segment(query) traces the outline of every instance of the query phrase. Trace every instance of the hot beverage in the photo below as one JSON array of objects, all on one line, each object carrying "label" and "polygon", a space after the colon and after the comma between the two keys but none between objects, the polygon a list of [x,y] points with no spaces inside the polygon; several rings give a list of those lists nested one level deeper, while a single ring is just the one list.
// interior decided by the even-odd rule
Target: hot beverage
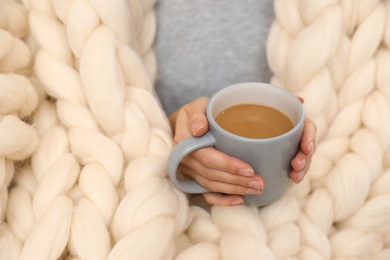
[{"label": "hot beverage", "polygon": [[223,128],[231,133],[244,137],[251,138],[269,138],[281,135],[291,130],[294,126],[290,119],[285,114],[278,110],[271,107],[257,104],[239,104],[226,108],[215,117],[215,121]]}]

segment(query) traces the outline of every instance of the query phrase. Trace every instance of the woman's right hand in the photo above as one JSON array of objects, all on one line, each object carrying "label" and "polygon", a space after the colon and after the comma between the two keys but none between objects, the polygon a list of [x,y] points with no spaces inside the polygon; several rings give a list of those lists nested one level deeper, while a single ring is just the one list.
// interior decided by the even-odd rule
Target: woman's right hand
[{"label": "woman's right hand", "polygon": [[[211,147],[207,147],[195,151],[184,158],[179,166],[179,170],[184,174],[190,177],[212,192],[203,194],[207,203],[214,205],[238,205],[244,203],[244,199],[242,195],[253,194],[261,194],[264,188],[264,181],[260,176],[255,175],[251,166],[238,158],[232,157]],[[169,117],[174,137],[175,145],[189,136],[199,137],[208,132],[208,122],[206,116],[206,109],[209,98],[201,97],[183,106]]]}]

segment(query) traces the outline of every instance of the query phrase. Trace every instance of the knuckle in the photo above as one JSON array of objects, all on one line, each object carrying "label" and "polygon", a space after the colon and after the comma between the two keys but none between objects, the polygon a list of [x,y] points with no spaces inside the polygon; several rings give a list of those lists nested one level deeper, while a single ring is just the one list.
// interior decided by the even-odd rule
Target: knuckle
[{"label": "knuckle", "polygon": [[213,205],[214,203],[215,202],[211,199],[209,198],[211,197],[205,196],[204,197],[204,198],[207,204]]},{"label": "knuckle", "polygon": [[208,183],[207,188],[212,191],[214,192],[218,192],[217,186],[212,182],[210,183]]},{"label": "knuckle", "polygon": [[209,99],[206,97],[199,97],[197,98],[191,102],[188,106],[188,111],[195,111],[199,110],[200,107],[204,107],[205,103],[206,105]]},{"label": "knuckle", "polygon": [[177,135],[175,135],[173,139],[174,143],[174,144],[178,144],[183,138],[181,136]]},{"label": "knuckle", "polygon": [[209,98],[205,97],[206,96],[202,96],[197,98],[196,97],[195,102],[208,102]]},{"label": "knuckle", "polygon": [[199,161],[204,167],[209,168],[210,168],[210,167],[212,163],[212,161],[209,155],[208,157],[206,153],[203,154],[202,153],[199,157]]},{"label": "knuckle", "polygon": [[232,194],[246,194],[246,188],[245,188],[241,186],[233,186],[229,192]]},{"label": "knuckle", "polygon": [[205,173],[205,177],[209,180],[217,181],[218,179],[218,178],[217,174],[213,171],[206,171]]},{"label": "knuckle", "polygon": [[249,184],[247,183],[248,181],[244,179],[239,177],[240,176],[237,176],[233,178],[232,183],[239,186],[246,186]]},{"label": "knuckle", "polygon": [[207,203],[211,205],[217,204],[216,203],[214,197],[207,194],[206,194],[202,197],[204,197],[204,199],[206,202]]}]

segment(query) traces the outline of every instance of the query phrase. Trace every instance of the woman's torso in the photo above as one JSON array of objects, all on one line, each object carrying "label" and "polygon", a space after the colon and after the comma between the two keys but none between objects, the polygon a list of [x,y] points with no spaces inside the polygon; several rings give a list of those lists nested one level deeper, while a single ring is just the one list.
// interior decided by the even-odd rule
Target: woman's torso
[{"label": "woman's torso", "polygon": [[200,96],[210,96],[221,88],[240,82],[256,81],[269,82],[271,75],[266,58],[266,44],[268,32],[274,17],[272,0],[161,0],[156,4],[157,24],[157,31],[155,47],[158,69],[156,85],[156,92],[166,112],[170,114],[183,105]]}]

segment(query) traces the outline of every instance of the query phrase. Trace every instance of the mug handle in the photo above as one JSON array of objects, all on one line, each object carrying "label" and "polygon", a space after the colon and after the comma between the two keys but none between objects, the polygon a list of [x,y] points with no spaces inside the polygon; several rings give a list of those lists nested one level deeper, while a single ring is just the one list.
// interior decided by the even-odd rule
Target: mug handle
[{"label": "mug handle", "polygon": [[190,193],[205,193],[210,191],[193,180],[181,180],[177,178],[177,170],[180,163],[183,158],[189,154],[194,151],[202,148],[214,146],[216,142],[214,137],[209,131],[204,135],[199,137],[195,137],[191,136],[178,143],[173,149],[168,159],[167,164],[168,174],[170,178],[175,186],[177,188],[183,192]]}]

